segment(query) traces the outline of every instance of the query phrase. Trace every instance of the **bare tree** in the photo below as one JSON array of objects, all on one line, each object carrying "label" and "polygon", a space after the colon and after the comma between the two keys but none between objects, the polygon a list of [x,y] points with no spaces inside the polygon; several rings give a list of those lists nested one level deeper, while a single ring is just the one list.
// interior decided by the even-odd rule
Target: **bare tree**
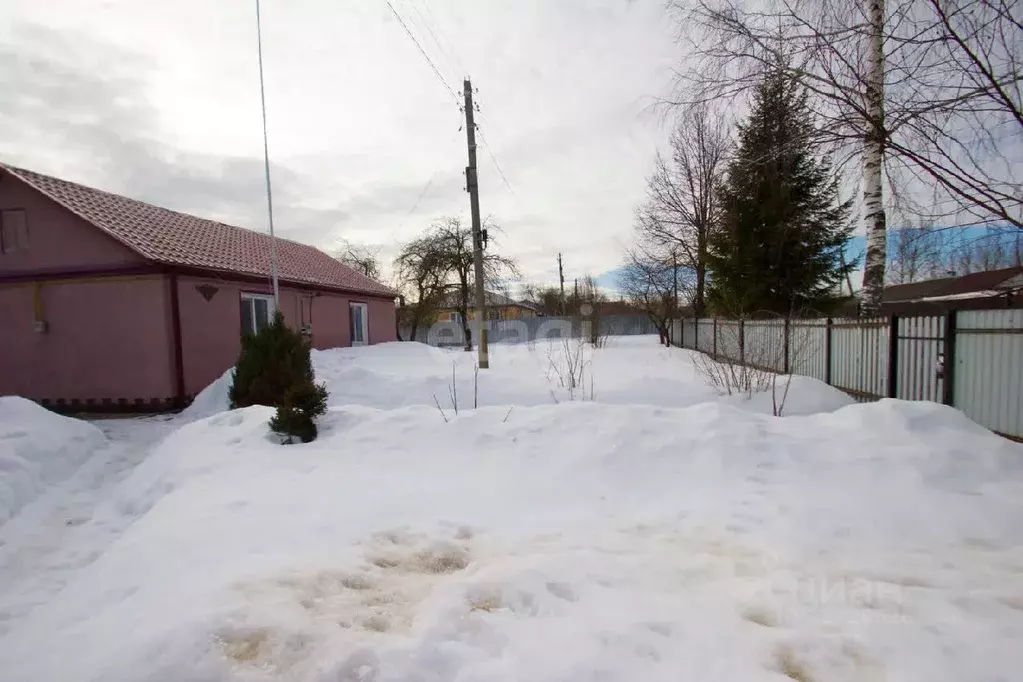
[{"label": "bare tree", "polygon": [[395,279],[400,290],[404,292],[403,300],[408,301],[401,309],[406,311],[405,320],[411,327],[410,340],[415,342],[418,329],[422,324],[431,322],[446,292],[448,271],[446,261],[435,240],[432,235],[424,235],[403,245],[399,254],[394,263]]},{"label": "bare tree", "polygon": [[717,212],[716,189],[722,177],[729,145],[728,130],[721,116],[714,114],[708,106],[701,104],[684,110],[670,139],[670,156],[657,155],[653,174],[647,178],[647,197],[637,212],[637,239],[654,249],[675,253],[682,265],[695,274],[695,289],[692,302],[695,314],[700,317],[706,309],[705,291],[707,268],[706,259],[709,235]]},{"label": "bare tree", "polygon": [[1004,230],[988,229],[983,234],[970,236],[966,233],[960,234],[958,239],[948,246],[945,269],[949,273],[963,275],[979,272],[1003,269],[1019,265],[1018,242],[1008,238],[1020,235],[1018,230],[1014,236]]},{"label": "bare tree", "polygon": [[891,230],[889,249],[889,260],[887,270],[887,283],[892,284],[903,284],[931,278],[945,276],[947,270],[944,231],[927,226],[920,225]]},{"label": "bare tree", "polygon": [[[858,163],[863,179],[862,213],[867,225],[867,248],[862,295],[863,313],[874,313],[880,304],[885,276],[886,203],[884,177],[892,204],[933,221],[969,222],[992,221],[1023,228],[1023,194],[1011,157],[1019,148],[1010,143],[1023,129],[1020,89],[1023,29],[1016,0],[904,0],[887,8],[882,0],[766,0],[669,0],[680,19],[681,37],[691,43],[693,62],[678,72],[676,106],[733,99],[748,91],[764,71],[782,65],[814,95],[821,125],[820,143],[831,146],[842,163]],[[930,188],[935,194],[924,202]]]},{"label": "bare tree", "polygon": [[380,280],[382,274],[379,259],[379,248],[375,249],[363,244],[358,244],[342,238],[341,247],[335,254],[335,258],[342,263],[371,279]]},{"label": "bare tree", "polygon": [[543,315],[554,316],[563,314],[563,303],[559,287],[554,285],[549,286],[532,284],[527,283],[523,287],[522,295],[524,300],[537,308]]},{"label": "bare tree", "polygon": [[601,319],[602,315],[602,305],[608,300],[606,295],[599,286],[595,277],[591,274],[586,274],[582,279],[577,292],[573,294],[579,313],[583,318],[584,325],[588,325],[588,334],[584,333],[581,337],[587,340],[595,347],[601,347],[605,344],[610,332],[610,329],[602,329]]},{"label": "bare tree", "polygon": [[642,245],[636,245],[628,250],[618,280],[618,287],[630,304],[644,311],[657,328],[662,343],[667,344],[669,340],[670,321],[679,315],[678,304],[680,287],[685,291],[689,289],[688,278],[680,277],[678,253],[674,252],[655,252],[644,249]]},{"label": "bare tree", "polygon": [[[447,275],[447,289],[453,292],[454,306],[460,315],[465,341],[465,350],[472,350],[472,340],[469,324],[470,294],[474,286],[474,263],[472,229],[457,217],[446,217],[434,223],[429,236],[434,241]],[[512,259],[499,255],[489,248],[495,243],[494,233],[500,230],[489,218],[484,224],[488,237],[487,242],[484,246],[483,265],[485,283],[498,284],[504,277],[518,275],[517,265]]]}]

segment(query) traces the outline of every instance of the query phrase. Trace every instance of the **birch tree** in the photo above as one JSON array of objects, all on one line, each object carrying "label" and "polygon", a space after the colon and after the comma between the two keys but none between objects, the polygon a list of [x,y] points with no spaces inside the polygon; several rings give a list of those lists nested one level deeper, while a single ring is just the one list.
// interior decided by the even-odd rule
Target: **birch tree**
[{"label": "birch tree", "polygon": [[866,232],[866,248],[861,299],[862,311],[868,314],[877,314],[882,303],[885,281],[885,268],[887,260],[886,233],[886,217],[883,192],[883,167],[886,137],[885,128],[884,73],[884,0],[866,0],[869,47],[866,63],[865,94],[865,131],[863,157],[863,204]]},{"label": "birch tree", "polygon": [[1019,178],[1023,155],[1019,141],[1022,130],[1020,56],[1023,52],[1023,27],[1018,0],[903,0],[887,6],[883,0],[668,0],[679,21],[680,37],[689,47],[688,61],[677,71],[675,95],[666,103],[686,107],[706,102],[740,101],[762,73],[784,58],[792,75],[812,93],[820,123],[819,143],[830,147],[840,168],[858,165],[862,194],[860,209],[867,235],[862,312],[876,313],[885,276],[885,239],[888,209],[895,205],[901,212],[952,225],[989,222],[1023,229],[1023,192]]}]

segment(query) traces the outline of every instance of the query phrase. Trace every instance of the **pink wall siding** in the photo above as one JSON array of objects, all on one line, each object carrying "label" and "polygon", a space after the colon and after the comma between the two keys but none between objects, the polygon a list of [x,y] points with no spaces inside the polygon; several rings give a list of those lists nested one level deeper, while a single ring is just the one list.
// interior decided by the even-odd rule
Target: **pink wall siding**
[{"label": "pink wall siding", "polygon": [[[240,347],[241,326],[240,300],[243,293],[272,294],[270,285],[247,284],[222,280],[183,277],[178,280],[184,364],[185,394],[197,394],[236,362]],[[350,346],[348,307],[350,299],[368,303],[370,343],[395,340],[395,307],[392,301],[326,293],[316,294],[283,286],[280,291],[281,309],[289,326],[296,328],[311,321],[313,332],[313,347],[320,349]],[[217,291],[208,302],[196,288],[203,285],[217,287]]]},{"label": "pink wall siding", "polygon": [[[224,280],[181,277],[178,282],[185,392],[188,396],[197,394],[236,362],[240,350],[241,332],[240,301],[243,293],[273,294],[269,285],[246,284]],[[289,326],[298,327],[302,318],[301,299],[302,292],[282,287],[280,293],[281,309]],[[198,288],[204,286],[218,289],[208,302]]]},{"label": "pink wall siding", "polygon": [[[215,280],[205,280],[181,277],[178,281],[180,320],[185,394],[195,395],[235,363],[240,347],[240,328],[239,293],[236,284]],[[200,286],[209,286],[218,289],[208,302],[196,288]]]},{"label": "pink wall siding", "polygon": [[367,303],[368,327],[368,342],[372,344],[396,340],[396,329],[395,324],[396,308],[393,300],[372,298],[353,294],[349,295],[324,294],[315,299],[313,313],[314,347],[321,349],[349,346],[351,337],[349,311],[349,303],[354,302]]},{"label": "pink wall siding", "polygon": [[[13,394],[35,399],[93,400],[164,400],[175,396],[169,277],[148,277],[60,280],[41,284],[42,317],[50,326],[45,334],[34,331],[33,284],[3,284],[0,291],[0,395]],[[243,292],[270,294],[270,287],[180,276],[178,286],[185,395],[195,395],[235,363],[240,347],[240,298]],[[296,327],[310,322],[310,300],[314,347],[322,349],[350,345],[348,306],[351,299],[369,304],[369,343],[395,340],[394,307],[392,301],[332,294],[317,295],[284,287],[281,291],[281,308],[289,325]],[[218,288],[209,302],[196,288],[204,284]]]},{"label": "pink wall siding", "polygon": [[322,349],[350,346],[350,327],[348,307],[348,298],[344,296],[325,293],[313,299],[312,308],[313,348]]},{"label": "pink wall siding", "polygon": [[89,224],[14,177],[0,171],[0,209],[25,209],[28,228],[28,250],[0,255],[0,273],[22,272],[37,270],[82,269],[93,267],[114,266],[143,263],[143,259],[128,248]]},{"label": "pink wall siding", "polygon": [[173,396],[169,318],[164,305],[167,285],[162,277],[86,280],[68,280],[45,283],[41,289],[42,313],[50,328],[44,333],[34,332],[33,285],[0,285],[0,394],[14,394],[35,399],[104,399],[163,399]]},{"label": "pink wall siding", "polygon": [[396,328],[396,307],[393,300],[368,299],[369,335],[369,343],[375,343],[397,341]]}]

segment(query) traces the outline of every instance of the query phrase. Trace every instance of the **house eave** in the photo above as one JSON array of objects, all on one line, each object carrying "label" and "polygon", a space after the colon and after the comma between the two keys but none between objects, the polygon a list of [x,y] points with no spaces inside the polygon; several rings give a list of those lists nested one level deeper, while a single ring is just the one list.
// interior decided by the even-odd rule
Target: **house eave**
[{"label": "house eave", "polygon": [[[0,284],[12,284],[108,277],[122,277],[169,274],[191,277],[215,279],[239,283],[264,284],[269,285],[269,277],[250,273],[154,263],[84,268],[69,268],[49,270],[37,270],[0,274]],[[354,288],[330,285],[280,278],[281,285],[293,289],[393,300],[398,295],[382,292],[371,292]]]}]

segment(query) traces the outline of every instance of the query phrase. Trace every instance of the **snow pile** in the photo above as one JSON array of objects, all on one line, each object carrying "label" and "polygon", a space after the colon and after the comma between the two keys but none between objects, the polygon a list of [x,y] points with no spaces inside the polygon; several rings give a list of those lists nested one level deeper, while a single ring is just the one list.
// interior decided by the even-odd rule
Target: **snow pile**
[{"label": "snow pile", "polygon": [[222,376],[210,384],[198,394],[190,405],[183,410],[181,414],[182,418],[190,421],[205,418],[226,411],[230,408],[230,400],[229,396],[230,388],[233,383],[234,366],[224,372]]},{"label": "snow pile", "polygon": [[[389,409],[411,406],[435,406],[438,401],[446,411],[474,406],[547,405],[563,402],[589,401],[607,404],[640,404],[664,407],[681,407],[719,399],[718,393],[699,376],[690,351],[659,346],[656,336],[610,338],[608,347],[596,350],[575,341],[545,340],[529,344],[494,344],[491,348],[491,368],[475,376],[476,353],[430,347],[419,343],[392,343],[360,348],[347,348],[313,351],[312,359],[317,382],[326,382],[332,406],[358,405]],[[809,377],[795,377],[785,403],[785,416],[836,410],[854,401],[841,392]],[[228,410],[228,395],[233,369],[204,390],[182,415],[189,419],[202,418]],[[769,391],[749,399],[738,397],[723,398],[741,408],[771,415],[772,399]],[[785,380],[778,381],[779,392]]]},{"label": "snow pile", "polygon": [[106,439],[99,429],[87,423],[57,415],[26,399],[10,396],[0,396],[0,525],[6,521],[49,486],[64,480],[95,450],[106,443]]},{"label": "snow pile", "polygon": [[798,375],[778,376],[774,388],[755,393],[751,396],[743,395],[728,396],[725,400],[742,409],[761,414],[774,415],[777,407],[780,416],[788,417],[833,412],[843,407],[855,404],[855,400],[840,390],[814,378]]},{"label": "snow pile", "polygon": [[[582,680],[926,680],[930,682],[1015,679],[1023,661],[1023,447],[993,436],[948,407],[892,401],[844,407],[832,413],[777,419],[714,400],[686,408],[572,402],[465,409],[444,419],[435,407],[335,407],[324,417],[317,442],[281,448],[267,436],[270,409],[257,407],[221,414],[177,429],[99,503],[102,519],[120,515],[124,532],[93,561],[73,574],[52,600],[13,620],[0,646],[4,682],[39,680],[292,680],[303,681]],[[408,387],[433,372],[428,356],[394,371],[394,383]],[[381,385],[381,393],[393,397],[399,389]],[[625,378],[608,393],[629,389]]]}]

